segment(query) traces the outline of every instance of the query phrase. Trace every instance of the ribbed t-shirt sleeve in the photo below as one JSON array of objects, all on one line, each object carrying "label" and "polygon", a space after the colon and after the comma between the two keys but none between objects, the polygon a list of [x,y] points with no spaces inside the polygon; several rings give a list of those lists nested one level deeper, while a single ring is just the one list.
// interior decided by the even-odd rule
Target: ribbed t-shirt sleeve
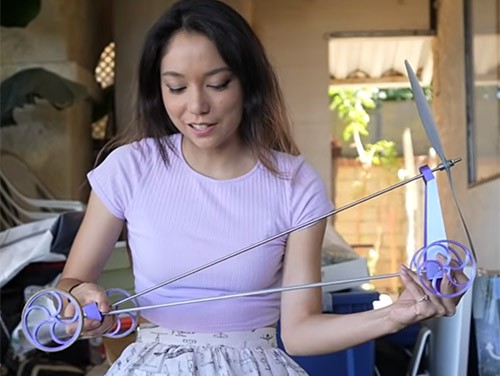
[{"label": "ribbed t-shirt sleeve", "polygon": [[301,225],[306,222],[317,218],[333,210],[333,203],[330,198],[323,180],[314,168],[301,158],[291,184],[291,205],[292,225],[293,227]]},{"label": "ribbed t-shirt sleeve", "polygon": [[139,187],[141,180],[142,172],[146,166],[143,165],[140,151],[129,144],[116,149],[107,156],[103,162],[87,174],[88,179],[92,189],[110,212],[119,219],[125,219],[126,215],[126,211]]}]

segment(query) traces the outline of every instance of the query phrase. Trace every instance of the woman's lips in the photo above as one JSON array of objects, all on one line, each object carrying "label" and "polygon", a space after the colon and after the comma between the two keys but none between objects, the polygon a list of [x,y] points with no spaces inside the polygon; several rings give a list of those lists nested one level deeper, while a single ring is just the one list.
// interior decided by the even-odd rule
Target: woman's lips
[{"label": "woman's lips", "polygon": [[214,128],[215,123],[190,123],[189,126],[193,131],[196,135],[205,135],[210,133]]}]

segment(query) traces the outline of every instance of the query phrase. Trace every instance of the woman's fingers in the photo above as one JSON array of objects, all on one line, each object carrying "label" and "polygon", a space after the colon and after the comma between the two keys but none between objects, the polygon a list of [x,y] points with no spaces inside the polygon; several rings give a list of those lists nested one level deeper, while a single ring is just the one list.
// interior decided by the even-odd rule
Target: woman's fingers
[{"label": "woman's fingers", "polygon": [[[96,320],[86,319],[84,321],[84,326],[82,334],[86,336],[96,336],[104,334],[110,330],[114,325],[114,317],[111,315],[101,315],[102,319],[100,321]],[[101,313],[104,314],[110,311],[110,306],[106,299],[106,301],[100,301],[98,304],[98,308]]]},{"label": "woman's fingers", "polygon": [[[441,282],[440,289],[441,294],[450,296],[456,292],[456,288],[450,280],[449,276],[445,274]],[[457,304],[460,298],[442,298],[443,304],[446,310],[446,316],[451,316],[455,313]]]},{"label": "woman's fingers", "polygon": [[92,337],[101,335],[106,333],[110,331],[114,327],[115,323],[115,317],[110,315],[111,316],[103,316],[103,320],[101,322],[94,320],[84,320],[88,321],[87,325],[82,332],[83,335]]},{"label": "woman's fingers", "polygon": [[[68,302],[65,306],[63,312],[64,317],[68,318],[69,317],[74,317],[76,310],[74,305],[68,301]],[[71,336],[73,335],[78,328],[78,324],[77,322],[66,325],[65,329],[67,333]]]},{"label": "woman's fingers", "polygon": [[[404,266],[403,265],[402,272],[404,269],[404,275],[406,276],[405,287],[411,292],[413,297],[415,300],[415,312],[419,315],[427,317],[434,316],[445,316],[448,312],[448,308],[438,296],[429,292],[432,288],[430,281],[421,281],[415,273]],[[421,284],[425,284],[425,287]]]},{"label": "woman's fingers", "polygon": [[[416,273],[403,266],[402,271],[404,270],[407,278],[412,281],[404,284],[410,290],[415,299],[421,303],[428,301],[432,302],[434,306],[436,316],[452,316],[456,311],[456,307],[462,296],[462,294],[456,297],[448,297],[455,294],[465,286],[469,280],[463,271],[459,269],[456,261],[452,260],[450,265],[453,269],[449,273],[445,273],[440,281],[435,286],[429,281],[420,279]],[[431,294],[430,291],[437,291]],[[416,294],[421,294],[419,298]],[[438,261],[444,262],[442,259]],[[426,294],[429,298],[425,297]]]},{"label": "woman's fingers", "polygon": [[469,279],[462,269],[458,269],[460,270],[454,270],[452,273],[453,277],[456,281],[458,283],[462,285],[465,285],[469,280]]},{"label": "woman's fingers", "polygon": [[[83,283],[72,290],[72,293],[82,307],[89,304],[97,304],[98,310],[102,313],[108,313],[111,309],[106,292],[99,286],[93,283]],[[96,336],[101,335],[111,330],[115,324],[115,318],[111,315],[103,315],[101,320],[85,318],[83,322],[82,335],[85,336]],[[67,327],[67,332],[71,334],[76,330],[78,324],[72,324]],[[66,309],[67,312],[75,311],[74,307],[70,304]]]},{"label": "woman's fingers", "polygon": [[409,281],[405,284],[407,288],[410,288],[413,296],[416,301],[426,301],[430,300],[436,302],[437,300],[434,294],[429,294],[429,290],[433,290],[429,281],[424,282],[420,281],[420,280],[416,274],[405,266],[403,266],[405,273]]},{"label": "woman's fingers", "polygon": [[455,295],[458,292],[467,284],[469,280],[458,263],[455,259],[447,261],[445,257],[441,254],[437,254],[437,258],[440,263],[449,267],[449,272],[445,272],[442,279],[439,287],[439,291],[443,297],[442,300],[445,307],[447,316],[451,316],[455,313],[457,304],[459,303],[463,294],[453,297],[447,298],[447,296]]},{"label": "woman's fingers", "polygon": [[417,300],[421,298],[424,294],[423,289],[419,286],[418,282],[415,281],[413,277],[413,273],[406,266],[402,265],[401,268],[401,275],[403,279],[406,289],[410,292],[413,299]]},{"label": "woman's fingers", "polygon": [[393,320],[397,323],[406,325],[434,317],[449,316],[453,315],[456,310],[456,306],[459,302],[462,294],[456,297],[450,298],[442,297],[454,295],[459,291],[461,291],[468,281],[467,276],[458,267],[456,262],[452,261],[441,279],[430,281],[417,274],[403,265],[401,267],[401,278],[404,284],[405,289],[394,306],[393,313]]}]

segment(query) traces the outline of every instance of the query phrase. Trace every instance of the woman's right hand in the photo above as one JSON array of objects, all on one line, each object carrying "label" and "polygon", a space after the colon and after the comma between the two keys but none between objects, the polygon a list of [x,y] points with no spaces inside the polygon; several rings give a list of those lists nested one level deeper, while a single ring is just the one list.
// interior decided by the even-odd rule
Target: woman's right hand
[{"label": "woman's right hand", "polygon": [[[104,289],[100,286],[94,283],[88,282],[83,282],[72,289],[71,293],[78,301],[81,307],[91,304],[96,303],[100,312],[105,313],[109,312],[111,309],[108,298]],[[116,319],[114,315],[106,315],[99,321],[85,318],[81,335],[95,337],[110,331],[116,325]],[[68,304],[64,311],[64,316],[69,317],[73,316],[75,312],[75,308],[72,304]],[[67,332],[71,335],[74,333],[77,327],[75,323],[67,326]]]}]

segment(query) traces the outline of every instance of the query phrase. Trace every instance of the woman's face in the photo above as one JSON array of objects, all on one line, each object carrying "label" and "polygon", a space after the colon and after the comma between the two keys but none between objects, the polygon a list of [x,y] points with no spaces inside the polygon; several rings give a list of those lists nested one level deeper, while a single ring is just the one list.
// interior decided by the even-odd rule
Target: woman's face
[{"label": "woman's face", "polygon": [[195,33],[179,32],[171,38],[165,54],[161,62],[161,88],[163,103],[170,118],[176,127],[184,136],[184,146],[207,150],[223,150],[229,146],[239,145],[238,130],[242,116],[243,96],[240,81],[231,71],[220,55],[214,43],[202,34]]}]

